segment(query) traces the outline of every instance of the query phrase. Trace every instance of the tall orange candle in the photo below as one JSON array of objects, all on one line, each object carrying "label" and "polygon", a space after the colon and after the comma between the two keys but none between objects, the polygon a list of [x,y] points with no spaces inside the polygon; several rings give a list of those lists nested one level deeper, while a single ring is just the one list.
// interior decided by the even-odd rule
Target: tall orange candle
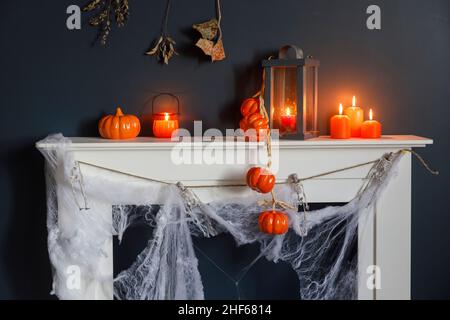
[{"label": "tall orange candle", "polygon": [[170,138],[172,137],[172,133],[179,128],[179,125],[178,120],[174,114],[172,114],[165,112],[167,113],[161,113],[154,115],[153,128],[153,133],[155,137],[160,138]]},{"label": "tall orange candle", "polygon": [[371,139],[377,139],[381,137],[382,131],[382,127],[379,121],[373,120],[373,112],[370,108],[369,117],[370,120],[365,121],[362,125],[361,130],[361,134],[362,138]]},{"label": "tall orange candle", "polygon": [[340,104],[339,109],[339,115],[336,115],[331,118],[330,123],[330,128],[331,138],[334,139],[349,139],[351,136],[351,122],[350,118],[346,115],[343,115],[343,109],[342,104]]},{"label": "tall orange candle", "polygon": [[354,95],[352,101],[352,106],[345,109],[345,114],[350,117],[351,123],[351,136],[354,137],[360,137],[361,135],[361,128],[362,124],[364,121],[364,113],[363,109],[357,106],[356,105],[356,98]]}]

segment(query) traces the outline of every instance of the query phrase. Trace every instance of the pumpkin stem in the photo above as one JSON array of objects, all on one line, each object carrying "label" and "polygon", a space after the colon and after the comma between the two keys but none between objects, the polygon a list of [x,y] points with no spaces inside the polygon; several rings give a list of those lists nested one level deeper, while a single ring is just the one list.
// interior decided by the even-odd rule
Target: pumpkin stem
[{"label": "pumpkin stem", "polygon": [[124,115],[120,107],[117,107],[116,110],[116,116],[124,116]]}]

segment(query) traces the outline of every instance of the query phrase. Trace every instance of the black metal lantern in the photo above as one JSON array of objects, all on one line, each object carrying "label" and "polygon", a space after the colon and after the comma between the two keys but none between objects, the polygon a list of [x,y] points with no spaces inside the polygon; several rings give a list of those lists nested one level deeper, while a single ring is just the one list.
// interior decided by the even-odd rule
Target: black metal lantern
[{"label": "black metal lantern", "polygon": [[[318,75],[319,61],[314,59],[310,56],[306,58],[303,57],[303,51],[297,47],[292,45],[288,45],[280,48],[278,59],[263,60],[262,65],[265,69],[265,94],[264,99],[269,111],[269,119],[271,129],[279,129],[280,138],[287,139],[309,139],[319,136],[317,125],[318,103]],[[288,58],[289,51],[295,52],[295,58]]]}]

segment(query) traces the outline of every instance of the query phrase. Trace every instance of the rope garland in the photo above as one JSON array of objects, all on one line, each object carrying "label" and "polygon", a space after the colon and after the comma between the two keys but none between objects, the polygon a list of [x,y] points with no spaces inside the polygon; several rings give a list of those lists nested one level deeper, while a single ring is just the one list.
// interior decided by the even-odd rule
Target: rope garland
[{"label": "rope garland", "polygon": [[[112,172],[125,175],[133,178],[142,179],[148,181],[168,185],[177,184],[170,182],[166,181],[142,176],[134,174],[128,173],[113,169],[107,168],[93,164],[83,161],[75,161],[79,164],[82,164],[88,166]],[[301,182],[307,181],[342,172],[377,163],[380,159],[362,163],[326,172],[319,174],[297,179]],[[431,174],[436,176],[439,175],[439,171],[432,170],[428,163],[416,152],[412,150],[407,149],[403,149],[397,152],[406,153],[410,153],[415,156],[427,171]],[[185,187],[190,188],[212,188],[235,187],[247,187],[247,185],[243,183],[239,183],[235,184],[211,185],[185,185]],[[280,181],[275,184],[282,185],[290,183],[287,179],[286,181]],[[79,170],[81,171],[81,167]]]},{"label": "rope garland", "polygon": [[[80,164],[91,167],[112,172],[134,178],[156,183],[167,185],[176,185],[176,183],[166,181],[142,176],[100,166],[83,161],[76,161],[75,170],[78,171],[79,175],[71,178],[72,190],[76,203],[80,210],[89,210],[87,203],[87,197],[84,188],[84,182]],[[370,165],[373,165],[384,159],[382,158],[375,160],[354,165],[330,171],[315,175],[302,178],[294,178],[298,183],[319,178],[337,173],[346,171]],[[425,160],[415,151],[408,149],[402,149],[394,154],[403,153],[401,154],[411,153],[429,173],[435,176],[439,175],[439,171],[433,170]],[[210,185],[184,185],[184,187],[192,189],[211,188],[222,188],[243,187],[247,187],[247,185],[243,183],[238,183],[236,184]],[[77,182],[79,186],[84,202],[84,206],[80,205],[75,195],[75,190],[74,183]],[[276,204],[286,209],[293,209],[293,206],[281,201],[277,200]],[[283,185],[293,183],[292,179],[286,179],[288,180],[276,182],[277,185]],[[273,204],[272,201],[266,200],[262,200],[264,205]]]}]

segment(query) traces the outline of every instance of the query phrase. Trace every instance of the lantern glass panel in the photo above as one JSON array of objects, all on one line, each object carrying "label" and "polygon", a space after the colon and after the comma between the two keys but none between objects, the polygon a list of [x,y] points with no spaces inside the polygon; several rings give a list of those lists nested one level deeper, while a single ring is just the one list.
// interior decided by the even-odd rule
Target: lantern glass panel
[{"label": "lantern glass panel", "polygon": [[271,121],[273,129],[278,129],[281,136],[289,135],[298,133],[297,119],[298,93],[298,70],[297,66],[279,66],[271,68],[271,95],[270,93],[271,101],[270,105],[271,107]]},{"label": "lantern glass panel", "polygon": [[319,135],[319,131],[317,126],[318,104],[318,66],[314,64],[308,66],[308,62],[304,68],[303,77],[304,77],[303,82],[303,118],[304,138],[306,139],[320,136]]}]

